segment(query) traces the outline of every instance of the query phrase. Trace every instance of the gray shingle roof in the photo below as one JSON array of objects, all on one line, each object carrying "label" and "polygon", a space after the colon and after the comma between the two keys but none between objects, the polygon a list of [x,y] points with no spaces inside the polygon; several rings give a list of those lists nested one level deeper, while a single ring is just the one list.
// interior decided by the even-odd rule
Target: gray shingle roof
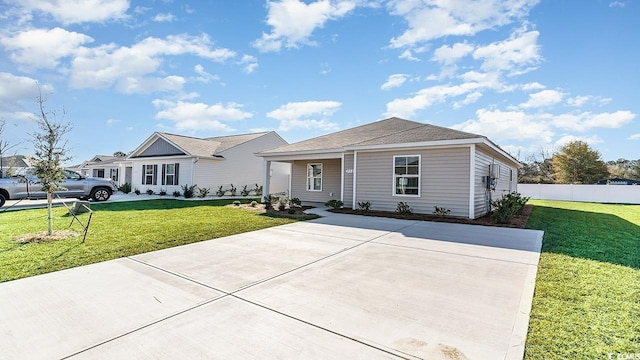
[{"label": "gray shingle roof", "polygon": [[339,150],[350,146],[369,146],[445,140],[484,138],[483,136],[437,126],[393,117],[368,124],[283,146],[261,152],[261,154],[274,154],[279,153],[317,151],[335,149]]},{"label": "gray shingle roof", "polygon": [[164,137],[187,152],[189,155],[196,156],[209,157],[222,152],[231,148],[262,136],[266,134],[266,132],[258,133],[236,135],[216,137],[206,138],[205,139],[185,136],[165,133],[159,133]]}]

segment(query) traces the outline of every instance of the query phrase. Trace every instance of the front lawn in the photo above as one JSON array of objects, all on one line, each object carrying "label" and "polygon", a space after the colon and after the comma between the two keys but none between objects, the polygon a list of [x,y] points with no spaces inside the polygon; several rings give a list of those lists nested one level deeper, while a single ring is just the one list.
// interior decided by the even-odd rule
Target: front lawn
[{"label": "front lawn", "polygon": [[545,231],[525,351],[525,359],[621,359],[636,358],[640,352],[640,205],[617,205],[531,200],[535,207],[526,227]]},{"label": "front lawn", "polygon": [[[187,201],[168,199],[112,203],[92,204],[93,216],[85,243],[81,242],[82,238],[81,234],[72,238],[45,243],[30,243],[22,244],[13,239],[19,235],[47,230],[47,220],[46,209],[16,211],[0,213],[0,282],[36,275],[59,270],[142,253],[176,246],[289,223],[295,220],[267,215],[222,205],[230,204],[231,200]],[[66,208],[53,208],[54,216],[54,229],[62,230],[67,228],[71,220]],[[79,231],[83,229],[75,222],[71,229]],[[85,224],[89,214],[81,214],[80,218]]]}]

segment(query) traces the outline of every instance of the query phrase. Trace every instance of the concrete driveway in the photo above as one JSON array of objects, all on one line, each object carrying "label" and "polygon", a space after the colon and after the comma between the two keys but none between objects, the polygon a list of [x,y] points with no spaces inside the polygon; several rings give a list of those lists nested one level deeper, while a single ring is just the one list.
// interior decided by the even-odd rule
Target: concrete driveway
[{"label": "concrete driveway", "polygon": [[543,232],[467,225],[339,215],[333,215],[312,221],[296,223],[52,273],[0,284],[0,359],[117,359],[345,359],[522,359]]}]

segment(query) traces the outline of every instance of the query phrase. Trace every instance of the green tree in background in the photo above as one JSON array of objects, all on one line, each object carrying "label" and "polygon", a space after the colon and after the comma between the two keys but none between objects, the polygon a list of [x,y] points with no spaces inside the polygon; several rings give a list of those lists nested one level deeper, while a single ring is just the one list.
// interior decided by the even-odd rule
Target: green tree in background
[{"label": "green tree in background", "polygon": [[580,141],[573,141],[561,147],[559,151],[554,154],[551,161],[554,171],[554,175],[556,183],[586,184],[594,184],[600,179],[609,177],[608,169],[606,165],[602,160],[599,152],[590,148],[586,142]]}]

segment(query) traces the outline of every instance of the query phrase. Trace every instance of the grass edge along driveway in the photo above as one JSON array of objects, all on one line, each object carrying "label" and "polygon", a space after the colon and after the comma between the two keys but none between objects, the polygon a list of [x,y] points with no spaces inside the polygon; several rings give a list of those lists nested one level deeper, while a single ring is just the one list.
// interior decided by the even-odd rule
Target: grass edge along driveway
[{"label": "grass edge along driveway", "polygon": [[528,228],[545,231],[525,349],[525,359],[640,359],[640,205],[617,205],[553,201],[531,200],[535,207],[527,225]]},{"label": "grass edge along driveway", "polygon": [[[86,241],[82,243],[82,235],[47,243],[31,243],[21,244],[14,240],[17,235],[47,230],[46,209],[24,210],[0,213],[0,282],[6,281],[138,254],[172,247],[295,222],[293,219],[269,216],[255,212],[224,206],[230,204],[230,200],[185,201],[171,199],[92,204],[93,215]],[[71,220],[65,208],[53,208],[55,230],[67,229]],[[89,214],[82,214],[79,218],[86,224]],[[83,229],[75,222],[71,229],[78,231]]]}]

